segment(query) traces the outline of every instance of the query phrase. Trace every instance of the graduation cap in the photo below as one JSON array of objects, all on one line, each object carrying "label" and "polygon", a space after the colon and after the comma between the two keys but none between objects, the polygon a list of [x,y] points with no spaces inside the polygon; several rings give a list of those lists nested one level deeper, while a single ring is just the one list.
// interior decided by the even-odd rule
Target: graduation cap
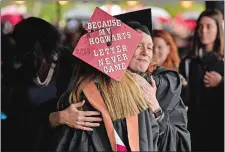
[{"label": "graduation cap", "polygon": [[100,71],[104,73],[113,79],[117,81],[121,81],[128,66],[131,60],[136,49],[138,44],[142,38],[142,34],[136,31],[130,27],[114,17],[97,7],[94,12],[90,19],[85,28],[89,32],[82,36],[79,41],[73,53],[73,55],[77,57]]},{"label": "graduation cap", "polygon": [[130,12],[122,14],[121,14],[114,16],[115,18],[119,19],[126,24],[127,23],[131,21],[136,21],[140,23],[141,25],[145,25],[148,29],[151,35],[152,35],[152,17],[151,8],[147,8],[149,9],[146,9]]}]

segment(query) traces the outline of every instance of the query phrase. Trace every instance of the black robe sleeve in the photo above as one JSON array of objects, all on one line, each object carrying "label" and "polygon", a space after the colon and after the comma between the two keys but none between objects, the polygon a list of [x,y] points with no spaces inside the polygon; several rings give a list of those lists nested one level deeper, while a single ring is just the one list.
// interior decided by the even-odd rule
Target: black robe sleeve
[{"label": "black robe sleeve", "polygon": [[191,147],[190,134],[188,130],[187,129],[187,114],[184,103],[183,104],[182,100],[180,96],[181,90],[181,80],[178,73],[177,72],[158,68],[154,74],[153,72],[153,78],[155,79],[157,87],[157,98],[162,109],[164,113],[164,116],[162,120],[158,121],[159,127],[159,138],[158,145],[159,151],[191,151]]}]

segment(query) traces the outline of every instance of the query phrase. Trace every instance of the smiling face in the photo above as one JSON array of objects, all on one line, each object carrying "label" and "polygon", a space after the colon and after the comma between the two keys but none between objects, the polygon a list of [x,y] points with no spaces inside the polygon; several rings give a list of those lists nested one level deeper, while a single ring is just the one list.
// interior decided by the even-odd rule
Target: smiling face
[{"label": "smiling face", "polygon": [[216,23],[212,18],[205,16],[199,21],[198,35],[200,40],[200,42],[204,45],[213,45],[216,39],[217,35],[217,31],[218,31]]},{"label": "smiling face", "polygon": [[165,40],[163,38],[159,37],[155,37],[153,38],[154,46],[154,52],[158,55],[159,59],[159,64],[162,65],[166,60],[170,52],[170,48],[169,45],[167,45]]},{"label": "smiling face", "polygon": [[147,70],[152,59],[153,53],[153,44],[151,36],[150,36],[143,32],[141,32],[143,36],[143,37],[139,44],[138,45],[136,50],[133,56],[129,65],[129,69],[135,72],[145,72]]}]

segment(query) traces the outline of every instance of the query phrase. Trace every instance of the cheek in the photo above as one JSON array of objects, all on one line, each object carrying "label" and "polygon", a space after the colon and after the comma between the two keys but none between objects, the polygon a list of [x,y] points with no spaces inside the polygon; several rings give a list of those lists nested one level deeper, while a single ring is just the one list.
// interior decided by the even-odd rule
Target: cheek
[{"label": "cheek", "polygon": [[161,48],[163,49],[160,49],[158,53],[159,57],[163,58],[163,57],[167,55],[167,50],[165,48]]},{"label": "cheek", "polygon": [[211,38],[213,42],[214,40],[215,42],[217,35],[217,29],[216,28],[212,30],[211,30],[210,34],[211,33],[210,35],[212,35],[208,38]]},{"label": "cheek", "polygon": [[165,51],[166,55],[168,56],[170,52],[170,47],[171,46],[167,45]]},{"label": "cheek", "polygon": [[133,68],[137,63],[136,57],[134,56],[133,56],[129,64],[129,67],[133,69]]},{"label": "cheek", "polygon": [[163,62],[166,60],[167,56],[168,55],[164,53],[160,56],[160,60]]},{"label": "cheek", "polygon": [[153,57],[153,51],[150,51],[148,54],[149,61],[150,63]]},{"label": "cheek", "polygon": [[209,43],[214,43],[215,39],[216,41],[217,35],[217,29],[213,29],[208,32],[209,34],[206,38],[205,42],[208,44]]}]

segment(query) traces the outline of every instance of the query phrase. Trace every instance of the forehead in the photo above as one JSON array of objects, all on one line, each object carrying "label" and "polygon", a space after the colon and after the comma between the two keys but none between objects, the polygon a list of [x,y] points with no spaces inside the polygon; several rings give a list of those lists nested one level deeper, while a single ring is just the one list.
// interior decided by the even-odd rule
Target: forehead
[{"label": "forehead", "polygon": [[154,42],[155,40],[158,41],[166,41],[161,37],[156,36],[156,37],[153,38]]},{"label": "forehead", "polygon": [[154,43],[152,41],[152,37],[149,35],[143,32],[141,32],[143,37],[141,41],[142,42],[150,44]]},{"label": "forehead", "polygon": [[207,16],[205,16],[201,18],[199,22],[201,24],[216,24],[216,22],[211,18]]}]

